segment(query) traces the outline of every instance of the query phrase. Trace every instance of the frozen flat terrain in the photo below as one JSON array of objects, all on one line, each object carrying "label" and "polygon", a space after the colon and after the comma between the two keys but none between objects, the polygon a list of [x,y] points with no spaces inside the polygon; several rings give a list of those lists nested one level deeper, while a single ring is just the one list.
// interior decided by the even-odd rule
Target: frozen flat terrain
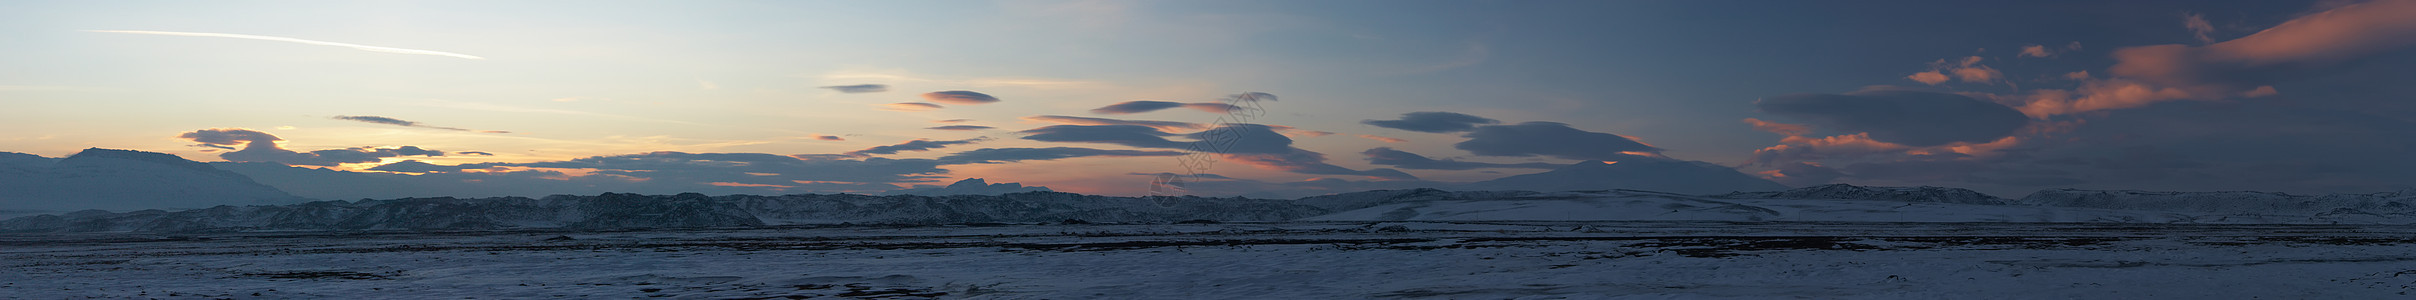
[{"label": "frozen flat terrain", "polygon": [[790,227],[599,232],[540,230],[430,232],[42,233],[0,235],[0,295],[30,298],[632,298],[852,298],[1117,299],[1150,298],[1273,299],[1388,298],[1479,299],[1694,299],[1698,298],[2001,299],[2120,298],[2213,299],[2369,299],[2405,297],[2416,285],[2416,228],[2386,225],[2202,225],[1985,223],[1570,222],[1312,222],[1139,225],[1054,225],[875,227]]}]

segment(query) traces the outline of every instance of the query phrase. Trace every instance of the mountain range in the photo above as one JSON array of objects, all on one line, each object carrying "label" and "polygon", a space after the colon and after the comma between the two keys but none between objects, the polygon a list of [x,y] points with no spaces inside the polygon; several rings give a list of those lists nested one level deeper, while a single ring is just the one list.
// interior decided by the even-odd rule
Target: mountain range
[{"label": "mountain range", "polygon": [[83,209],[114,209],[203,208],[221,205],[261,205],[296,203],[308,200],[254,181],[246,176],[167,154],[148,152],[92,148],[62,159],[53,160],[36,156],[13,153],[0,153],[0,208],[48,210]]}]

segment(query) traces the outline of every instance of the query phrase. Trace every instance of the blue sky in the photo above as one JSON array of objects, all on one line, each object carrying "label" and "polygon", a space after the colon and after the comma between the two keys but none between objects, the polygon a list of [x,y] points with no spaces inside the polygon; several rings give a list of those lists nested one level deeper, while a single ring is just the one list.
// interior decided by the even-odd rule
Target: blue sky
[{"label": "blue sky", "polygon": [[[1245,91],[1279,95],[1253,123],[1294,127],[1292,147],[1324,156],[1322,162],[1355,171],[1395,168],[1371,163],[1361,152],[1381,146],[1431,157],[1495,163],[1575,163],[1547,155],[1487,156],[1461,150],[1464,132],[1413,132],[1362,124],[1415,112],[1455,112],[1515,124],[1539,121],[1639,140],[1670,158],[1711,162],[1755,174],[1838,173],[1780,182],[1965,186],[2002,194],[2046,188],[2263,189],[2303,192],[2361,192],[2409,186],[2416,164],[2396,156],[2408,143],[2378,140],[2411,132],[2406,95],[2389,66],[2407,66],[2410,55],[2407,31],[2352,32],[2322,53],[2256,60],[2183,53],[2251,53],[2266,40],[2327,34],[2326,28],[2267,31],[2289,21],[2348,14],[2320,21],[2389,29],[2405,23],[2354,16],[2401,12],[2405,1],[2051,1],[2014,3],[1695,1],[877,1],[716,1],[74,2],[23,1],[0,13],[0,101],[1,150],[56,157],[93,147],[169,152],[204,162],[227,159],[185,133],[238,128],[273,135],[291,151],[411,146],[484,155],[394,156],[328,167],[357,171],[409,159],[441,164],[527,164],[672,151],[687,153],[833,154],[918,140],[976,142],[882,156],[929,159],[981,148],[1155,149],[1023,139],[1050,122],[1025,119],[1048,115],[1206,123],[1219,115],[1182,109],[1104,116],[1087,110],[1126,101],[1210,102]],[[2024,113],[2019,132],[1947,132],[2014,139],[1837,152],[1867,140],[1962,129],[1921,110],[1878,115],[1767,111],[1761,100],[1800,94],[1850,94],[1878,89],[1954,95]],[[1181,171],[1171,156],[1074,158],[944,166],[913,181],[863,182],[849,188],[763,187],[778,192],[852,191],[971,177],[999,178],[1079,192],[1135,195],[1142,173]],[[381,52],[255,39],[104,32],[95,29],[256,35],[465,54],[483,59]],[[1226,163],[1208,172],[1270,183],[1330,178],[1389,180]],[[881,110],[883,104],[926,101],[921,93],[958,90],[985,93],[1002,101],[915,112]],[[1401,170],[1431,182],[1470,182],[1540,169]],[[2172,95],[2087,102],[2086,95],[2113,95],[2119,86],[2174,89]],[[1747,124],[1747,118],[1811,127],[1797,140]],[[2184,70],[2215,75],[2179,76],[2143,62],[2155,57],[2184,57]],[[2121,165],[2126,155],[2171,158],[2176,162],[2147,172]],[[374,116],[420,123],[417,127],[343,120],[336,116]],[[2120,58],[2116,51],[2173,44],[2179,50]],[[885,92],[844,93],[822,86],[884,84]],[[994,127],[966,132],[924,129],[950,123]],[[2085,109],[2047,109],[2056,94],[2071,102]],[[1953,80],[1924,83],[1917,74],[1934,71]],[[1971,81],[1956,70],[1991,76]],[[1801,153],[1777,156],[1781,144]],[[1404,139],[1393,144],[1359,135]]]}]

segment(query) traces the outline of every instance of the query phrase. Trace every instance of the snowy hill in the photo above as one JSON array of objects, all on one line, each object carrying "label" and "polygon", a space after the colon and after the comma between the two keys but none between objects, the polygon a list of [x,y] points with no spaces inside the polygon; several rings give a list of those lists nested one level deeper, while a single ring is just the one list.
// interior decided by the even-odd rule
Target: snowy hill
[{"label": "snowy hill", "polygon": [[914,188],[884,192],[883,195],[909,195],[932,196],[961,195],[997,195],[1026,192],[1043,192],[1054,191],[1046,187],[1035,186],[1026,187],[1018,183],[1006,183],[990,184],[981,178],[967,178],[946,186],[918,185]]},{"label": "snowy hill", "polygon": [[1447,189],[1465,191],[1512,190],[1535,191],[1567,191],[1624,189],[1660,191],[1693,194],[1701,194],[1784,190],[1786,187],[1777,183],[1738,172],[1731,168],[1701,162],[1657,159],[1633,159],[1615,162],[1593,161],[1581,162],[1546,172],[1511,176],[1452,187]]},{"label": "snowy hill", "polygon": [[2010,204],[2008,200],[1966,189],[1927,186],[1915,187],[1888,187],[1858,186],[1846,184],[1828,184],[1780,191],[1760,192],[1738,192],[1709,196],[1714,198],[1731,199],[1820,199],[1843,200],[1870,200],[1991,205],[2001,205]]},{"label": "snowy hill", "polygon": [[95,209],[200,208],[220,205],[253,205],[295,203],[303,200],[239,174],[214,168],[208,165],[161,153],[93,148],[54,162],[35,156],[12,153],[0,156],[0,209],[27,209],[50,210]]},{"label": "snowy hill", "polygon": [[411,198],[387,200],[325,201],[276,206],[226,206],[173,212],[153,210],[127,212],[83,211],[59,215],[39,215],[0,221],[0,232],[84,232],[109,231],[174,232],[250,230],[341,230],[554,228],[583,229],[735,227],[793,224],[953,224],[1013,222],[1057,222],[1071,219],[1098,222],[1170,222],[1200,219],[1223,221],[1279,221],[1318,215],[1327,211],[1280,200],[1185,197],[1142,198],[1097,196],[1050,192],[1029,192],[994,196],[876,196],[845,194],[809,194],[778,196],[708,196],[693,193],[674,195],[605,194],[594,196],[555,195],[539,199],[516,197],[469,199],[443,198]]}]

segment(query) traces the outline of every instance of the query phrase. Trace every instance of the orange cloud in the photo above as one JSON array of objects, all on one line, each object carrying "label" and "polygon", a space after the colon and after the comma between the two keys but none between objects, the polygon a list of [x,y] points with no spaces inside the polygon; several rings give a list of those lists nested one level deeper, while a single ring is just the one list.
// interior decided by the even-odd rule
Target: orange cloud
[{"label": "orange cloud", "polygon": [[2209,36],[2215,29],[2208,20],[2205,19],[2203,14],[2193,13],[2184,13],[2184,27],[2191,31],[2194,37],[2202,43],[2212,43],[2214,40]]},{"label": "orange cloud", "polygon": [[1938,71],[1925,71],[1908,76],[1905,78],[1931,85],[1939,84],[1951,80],[1948,76]]},{"label": "orange cloud", "polygon": [[1757,130],[1775,133],[1788,136],[1799,136],[1807,134],[1811,131],[1810,127],[1805,125],[1770,122],[1753,118],[1747,118],[1742,120]]},{"label": "orange cloud", "polygon": [[2029,57],[2035,57],[2044,58],[2053,56],[2055,54],[2046,47],[2042,45],[2027,45],[2021,48],[2021,52],[2016,56]]},{"label": "orange cloud", "polygon": [[885,104],[882,109],[894,111],[906,111],[910,112],[917,111],[926,111],[940,109],[944,106],[930,103],[914,102],[907,102],[905,103],[897,103]]},{"label": "orange cloud", "polygon": [[[2258,77],[2246,74],[2301,74],[2360,58],[2416,45],[2416,17],[2416,0],[2378,0],[2341,6],[2294,19],[2245,37],[2199,47],[2175,44],[2122,48],[2111,54],[2117,63],[2107,69],[2111,78],[2084,83],[2080,88],[2069,91],[2037,90],[2020,110],[2036,118],[2092,111],[2138,107],[2164,101],[2187,100],[2212,100],[2236,97],[2265,97],[2280,93]],[[2184,21],[2202,40],[2212,42],[2205,34],[2213,29],[2200,16],[2192,14]],[[2076,79],[2085,73],[2067,74]]]}]

